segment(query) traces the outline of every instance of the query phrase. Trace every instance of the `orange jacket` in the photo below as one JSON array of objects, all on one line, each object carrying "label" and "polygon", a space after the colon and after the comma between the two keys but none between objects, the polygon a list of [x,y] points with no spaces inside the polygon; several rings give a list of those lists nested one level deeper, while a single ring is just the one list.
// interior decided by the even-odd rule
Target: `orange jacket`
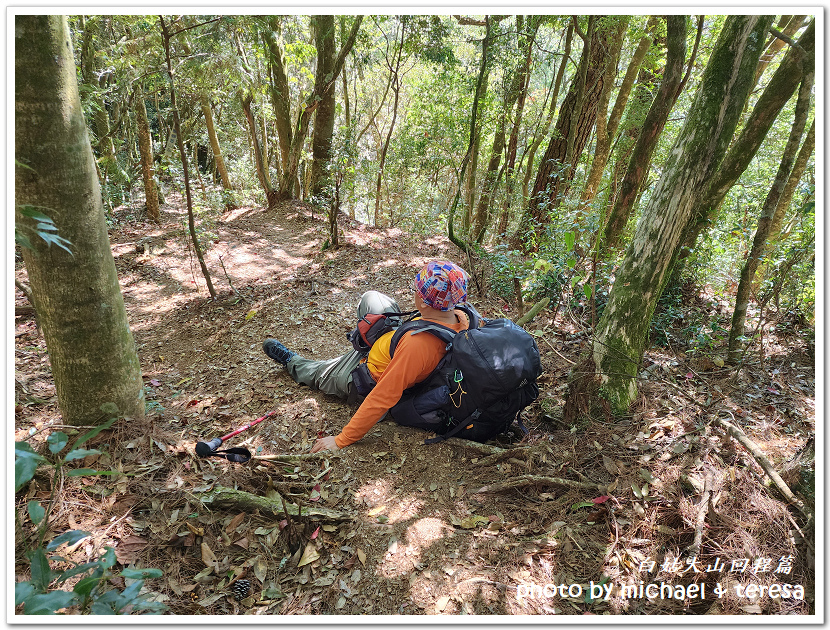
[{"label": "orange jacket", "polygon": [[[338,447],[342,448],[359,440],[398,402],[405,390],[424,380],[429,376],[446,353],[446,344],[432,334],[422,333],[414,335],[404,335],[400,340],[391,360],[381,374],[373,373],[378,383],[364,400],[357,411],[335,440]],[[468,329],[469,321],[465,313],[456,309],[457,323],[449,327],[458,332]],[[376,344],[383,342],[381,338]]]}]

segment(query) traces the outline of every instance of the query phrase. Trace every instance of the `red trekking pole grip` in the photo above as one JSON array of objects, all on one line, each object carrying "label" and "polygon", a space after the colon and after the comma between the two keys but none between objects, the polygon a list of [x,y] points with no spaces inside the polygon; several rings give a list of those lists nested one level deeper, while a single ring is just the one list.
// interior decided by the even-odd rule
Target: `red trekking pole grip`
[{"label": "red trekking pole grip", "polygon": [[245,425],[220,438],[223,442],[231,438],[263,421],[277,412],[277,410],[273,410],[269,412]]}]

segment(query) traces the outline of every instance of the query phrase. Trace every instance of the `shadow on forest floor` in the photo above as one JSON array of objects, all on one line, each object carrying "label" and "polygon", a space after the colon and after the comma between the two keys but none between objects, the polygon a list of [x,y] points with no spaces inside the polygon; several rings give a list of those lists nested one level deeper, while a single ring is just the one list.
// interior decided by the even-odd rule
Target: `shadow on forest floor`
[{"label": "shadow on forest floor", "polygon": [[[120,221],[111,230],[111,242],[142,366],[148,402],[149,427],[125,426],[111,434],[108,452],[96,465],[118,471],[113,477],[67,483],[53,530],[78,527],[93,532],[93,542],[73,552],[81,559],[103,545],[115,546],[121,563],[164,569],[164,577],[147,583],[175,614],[805,614],[814,610],[814,560],[792,525],[786,506],[763,485],[761,470],[750,456],[711,425],[711,419],[666,383],[677,384],[693,397],[715,399],[780,468],[814,435],[814,361],[804,351],[768,334],[765,361],[749,360],[733,383],[733,371],[654,347],[645,357],[650,370],[630,417],[616,423],[587,419],[566,425],[561,412],[569,368],[588,350],[588,336],[578,335],[577,320],[545,312],[532,323],[544,362],[540,399],[525,414],[531,433],[520,445],[504,439],[484,452],[458,440],[425,447],[424,433],[382,421],[364,440],[336,454],[314,458],[268,458],[307,453],[318,432],[337,433],[353,412],[346,404],[295,384],[261,352],[261,341],[273,335],[306,356],[330,358],[345,350],[359,296],[369,288],[387,292],[408,308],[410,278],[428,258],[461,258],[445,238],[409,235],[396,228],[373,229],[343,220],[345,245],[321,252],[328,225],[302,204],[293,201],[274,211],[246,207],[226,214],[205,228],[212,241],[205,255],[219,299],[211,301],[185,236],[182,209],[165,205],[160,226]],[[16,437],[41,444],[51,427],[60,423],[44,343],[29,317],[15,320]],[[200,499],[220,486],[267,497],[277,493],[305,509],[328,509],[337,516],[290,518],[232,505],[205,505]],[[274,408],[277,414],[231,441],[263,457],[245,465],[195,458],[194,443],[224,434]],[[715,595],[716,585],[788,583],[805,587],[807,598],[740,598],[732,585],[722,598]],[[713,490],[698,562],[687,565],[683,552],[693,542],[703,482],[708,475]],[[497,296],[471,296],[485,316],[514,316],[511,306]],[[672,584],[669,597],[622,596],[621,588],[642,583]],[[527,475],[555,477],[571,484],[529,483],[512,489],[491,487]],[[243,577],[251,582],[250,597],[236,601],[230,586]],[[609,598],[589,596],[600,582],[613,585]],[[706,584],[705,598],[693,596],[692,584]],[[17,573],[26,571],[18,544]],[[777,569],[792,555],[790,573]],[[35,483],[35,497],[49,492]]]}]

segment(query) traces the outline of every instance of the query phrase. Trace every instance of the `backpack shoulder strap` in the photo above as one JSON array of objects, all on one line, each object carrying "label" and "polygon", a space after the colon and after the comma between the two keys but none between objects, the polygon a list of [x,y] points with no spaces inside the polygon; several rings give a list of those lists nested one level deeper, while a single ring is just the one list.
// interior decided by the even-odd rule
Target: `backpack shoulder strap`
[{"label": "backpack shoulder strap", "polygon": [[455,307],[466,314],[469,320],[469,324],[468,329],[474,329],[479,328],[483,319],[481,315],[477,311],[472,304],[466,304],[457,306]]},{"label": "backpack shoulder strap", "polygon": [[452,343],[452,341],[457,333],[452,329],[446,326],[433,322],[422,320],[414,320],[402,324],[394,333],[390,343],[390,357],[393,357],[396,348],[402,337],[406,334],[416,334],[422,332],[427,332],[437,337],[448,345]]}]

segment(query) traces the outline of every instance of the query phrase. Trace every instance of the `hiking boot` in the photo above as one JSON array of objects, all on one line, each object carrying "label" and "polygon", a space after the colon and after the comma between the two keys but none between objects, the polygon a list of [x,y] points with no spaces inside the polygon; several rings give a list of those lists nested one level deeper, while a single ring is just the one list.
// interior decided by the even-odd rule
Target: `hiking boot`
[{"label": "hiking boot", "polygon": [[267,356],[283,366],[286,366],[287,364],[297,353],[291,351],[277,340],[275,339],[266,339],[263,345],[263,350]]}]

